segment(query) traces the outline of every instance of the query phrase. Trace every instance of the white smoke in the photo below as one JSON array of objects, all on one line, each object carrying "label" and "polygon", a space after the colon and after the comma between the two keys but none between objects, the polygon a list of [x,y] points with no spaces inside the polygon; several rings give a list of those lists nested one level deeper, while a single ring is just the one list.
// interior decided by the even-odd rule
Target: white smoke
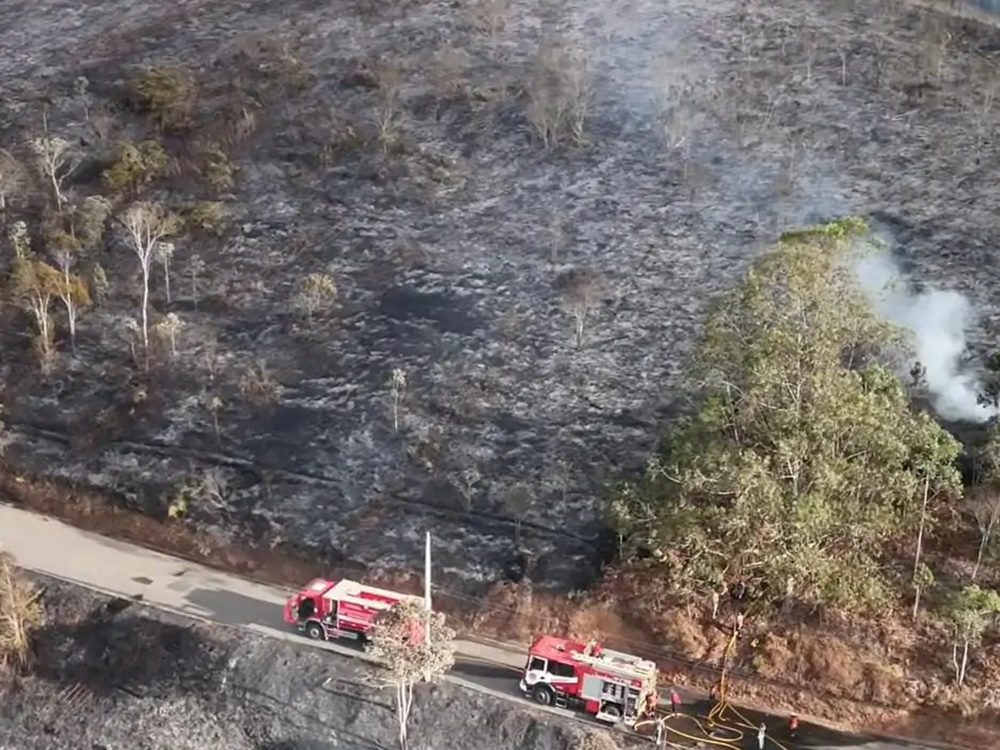
[{"label": "white smoke", "polygon": [[957,421],[984,422],[996,413],[993,409],[978,403],[977,396],[981,389],[978,377],[962,362],[966,349],[966,333],[974,322],[972,307],[966,297],[956,291],[928,288],[917,291],[893,259],[886,254],[874,254],[858,260],[856,271],[861,285],[870,296],[878,311],[889,321],[912,332],[916,359],[926,369],[926,380],[933,407],[942,418]]}]

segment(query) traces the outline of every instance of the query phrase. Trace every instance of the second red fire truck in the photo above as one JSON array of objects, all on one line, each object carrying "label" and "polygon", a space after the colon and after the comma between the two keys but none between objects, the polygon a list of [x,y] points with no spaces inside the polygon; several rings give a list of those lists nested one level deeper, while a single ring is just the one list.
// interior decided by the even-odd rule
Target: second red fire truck
[{"label": "second red fire truck", "polygon": [[539,704],[579,708],[603,722],[631,726],[655,709],[659,700],[656,691],[657,668],[653,662],[624,653],[602,648],[597,642],[584,643],[553,636],[540,636],[531,645],[525,672],[519,688]]}]

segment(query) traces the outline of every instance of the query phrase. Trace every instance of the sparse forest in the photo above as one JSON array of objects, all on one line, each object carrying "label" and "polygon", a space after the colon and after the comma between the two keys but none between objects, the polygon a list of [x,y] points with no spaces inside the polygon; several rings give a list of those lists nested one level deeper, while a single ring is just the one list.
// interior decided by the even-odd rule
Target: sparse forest
[{"label": "sparse forest", "polygon": [[688,664],[717,664],[722,652],[714,619],[748,607],[752,634],[735,658],[746,689],[778,704],[808,685],[814,711],[880,718],[939,704],[990,720],[1000,707],[992,685],[1000,671],[995,592],[1000,586],[1000,438],[992,425],[939,419],[930,371],[904,378],[907,343],[842,271],[860,244],[879,244],[916,284],[956,290],[976,310],[945,373],[980,391],[985,408],[1000,402],[1000,273],[991,239],[997,213],[998,30],[900,0],[586,3],[566,0],[267,2],[150,4],[103,0],[73,12],[46,0],[3,3],[0,19],[10,38],[0,59],[0,228],[3,491],[31,507],[247,571],[285,560],[382,579],[405,577],[419,561],[424,530],[433,528],[445,595],[483,630],[553,628],[642,644],[689,682],[709,679]]}]

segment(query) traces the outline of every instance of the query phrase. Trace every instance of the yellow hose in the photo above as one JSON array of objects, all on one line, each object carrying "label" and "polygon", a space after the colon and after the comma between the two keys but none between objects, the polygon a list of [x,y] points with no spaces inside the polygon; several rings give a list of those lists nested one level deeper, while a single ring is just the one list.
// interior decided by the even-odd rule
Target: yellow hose
[{"label": "yellow hose", "polygon": [[[653,719],[640,722],[634,726],[637,730],[643,725],[664,723],[668,741],[671,734],[696,743],[706,743],[730,750],[739,750],[745,734],[739,727],[757,732],[759,727],[753,724],[737,709],[728,702],[728,676],[729,660],[738,639],[738,633],[734,630],[724,652],[719,683],[719,699],[704,718],[708,723],[708,728],[696,717],[685,714],[665,714],[671,718],[676,717],[693,722],[702,733],[701,737],[681,731],[666,724],[664,719]],[[769,742],[780,750],[790,750],[783,744],[769,736],[765,740],[765,749]],[[733,734],[733,738],[717,738],[711,736],[712,732],[719,730]],[[736,719],[728,719],[725,715],[727,710],[735,714]]]}]

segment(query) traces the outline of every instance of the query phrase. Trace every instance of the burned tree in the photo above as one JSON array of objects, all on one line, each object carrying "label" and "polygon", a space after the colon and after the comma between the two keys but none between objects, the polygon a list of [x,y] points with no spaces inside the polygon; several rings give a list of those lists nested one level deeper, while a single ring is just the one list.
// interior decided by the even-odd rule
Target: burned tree
[{"label": "burned tree", "polygon": [[534,501],[534,497],[529,487],[521,482],[507,488],[502,495],[502,501],[505,508],[512,517],[514,522],[514,545],[521,546],[521,530],[523,519],[530,510]]},{"label": "burned tree", "polygon": [[592,269],[586,268],[575,268],[561,275],[556,279],[556,288],[560,296],[564,309],[572,315],[575,322],[575,342],[578,347],[582,345],[586,322],[591,311],[598,303],[603,291],[603,280],[599,273]]},{"label": "burned tree", "polygon": [[407,726],[414,699],[414,688],[417,682],[437,680],[450,669],[454,662],[454,631],[446,625],[444,614],[426,610],[420,601],[405,601],[382,613],[373,626],[369,653],[385,668],[373,677],[377,686],[394,689],[399,735],[400,750],[408,749]]},{"label": "burned tree", "polygon": [[6,212],[8,201],[11,196],[18,192],[25,180],[24,169],[14,156],[4,149],[0,149],[0,215]]},{"label": "burned tree", "polygon": [[75,347],[76,328],[79,311],[91,305],[91,299],[87,285],[81,277],[71,272],[76,263],[78,254],[76,250],[70,247],[62,247],[55,254],[55,258],[61,277],[58,287],[58,295],[66,310],[71,341],[71,345]]},{"label": "burned tree", "polygon": [[583,50],[556,43],[545,43],[539,51],[534,62],[532,73],[525,88],[528,94],[527,118],[544,148],[557,145],[564,134],[569,134],[575,144],[579,145],[585,142],[585,126],[592,102],[593,95],[588,58]]},{"label": "burned tree", "polygon": [[144,202],[135,204],[127,210],[121,220],[126,236],[126,241],[139,260],[142,282],[141,315],[141,328],[144,348],[148,349],[149,342],[148,331],[148,316],[149,282],[152,262],[155,253],[165,238],[174,233],[178,227],[178,220],[159,204]]},{"label": "burned tree", "polygon": [[161,340],[169,345],[171,357],[176,357],[177,353],[177,337],[183,329],[185,324],[175,313],[172,312],[167,315],[155,325],[154,331]]},{"label": "burned tree", "polygon": [[63,185],[68,176],[77,168],[79,162],[73,151],[72,144],[64,138],[46,135],[33,139],[30,143],[30,147],[37,157],[39,169],[45,180],[50,184],[58,211],[61,212],[66,199],[63,189]]}]

